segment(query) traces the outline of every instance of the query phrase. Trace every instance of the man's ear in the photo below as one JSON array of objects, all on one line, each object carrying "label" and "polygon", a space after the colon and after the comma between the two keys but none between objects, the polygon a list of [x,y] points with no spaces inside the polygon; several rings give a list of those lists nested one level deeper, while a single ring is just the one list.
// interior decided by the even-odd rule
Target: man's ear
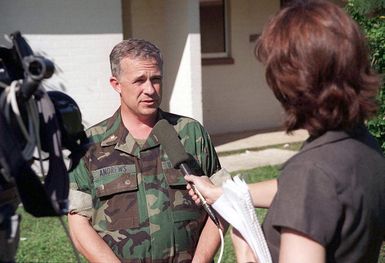
[{"label": "man's ear", "polygon": [[121,87],[120,83],[116,77],[112,76],[110,78],[110,84],[113,88],[114,90],[120,94],[121,92]]}]

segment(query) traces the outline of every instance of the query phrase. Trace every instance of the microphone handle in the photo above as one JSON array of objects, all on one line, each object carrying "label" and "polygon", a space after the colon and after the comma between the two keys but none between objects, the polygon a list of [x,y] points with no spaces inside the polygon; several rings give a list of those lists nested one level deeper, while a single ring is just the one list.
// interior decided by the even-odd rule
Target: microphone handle
[{"label": "microphone handle", "polygon": [[[200,200],[203,207],[209,216],[215,224],[219,227],[220,227],[219,221],[215,215],[211,207],[207,202],[203,196],[192,182],[190,184],[194,192],[196,193]],[[186,175],[193,175],[189,167],[185,163],[181,163],[180,165],[180,169],[181,169],[183,174]]]}]

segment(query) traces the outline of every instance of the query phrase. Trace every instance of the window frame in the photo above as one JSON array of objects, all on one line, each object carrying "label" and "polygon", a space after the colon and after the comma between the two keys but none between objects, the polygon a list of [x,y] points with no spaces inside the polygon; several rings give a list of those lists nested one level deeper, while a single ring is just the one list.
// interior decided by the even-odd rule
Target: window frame
[{"label": "window frame", "polygon": [[[203,53],[205,52],[201,51],[202,62],[202,65],[229,64],[233,64],[234,62],[233,58],[231,56],[231,48],[230,21],[229,0],[221,0],[223,1],[224,13],[224,47],[225,51],[223,52],[217,52]],[[201,4],[201,1],[198,3]]]}]

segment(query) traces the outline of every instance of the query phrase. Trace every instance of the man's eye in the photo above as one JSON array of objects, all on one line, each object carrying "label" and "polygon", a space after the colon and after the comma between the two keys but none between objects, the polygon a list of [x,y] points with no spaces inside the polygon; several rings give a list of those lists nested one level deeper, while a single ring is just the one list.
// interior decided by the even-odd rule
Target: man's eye
[{"label": "man's eye", "polygon": [[152,79],[152,83],[157,83],[157,84],[162,82],[162,78],[158,77],[156,78],[154,78]]}]

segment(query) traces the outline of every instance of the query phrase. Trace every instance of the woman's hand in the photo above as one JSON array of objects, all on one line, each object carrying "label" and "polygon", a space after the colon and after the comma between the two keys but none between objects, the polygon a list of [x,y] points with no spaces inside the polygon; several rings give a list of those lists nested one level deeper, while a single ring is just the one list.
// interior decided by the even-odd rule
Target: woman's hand
[{"label": "woman's hand", "polygon": [[202,195],[205,198],[207,203],[211,205],[213,203],[221,196],[223,192],[222,188],[214,185],[207,176],[201,176],[187,175],[183,178],[188,182],[187,187],[188,191],[189,189],[189,194],[195,202],[196,204],[200,204],[200,199],[198,195],[193,190],[191,185],[194,184],[197,189]]}]

